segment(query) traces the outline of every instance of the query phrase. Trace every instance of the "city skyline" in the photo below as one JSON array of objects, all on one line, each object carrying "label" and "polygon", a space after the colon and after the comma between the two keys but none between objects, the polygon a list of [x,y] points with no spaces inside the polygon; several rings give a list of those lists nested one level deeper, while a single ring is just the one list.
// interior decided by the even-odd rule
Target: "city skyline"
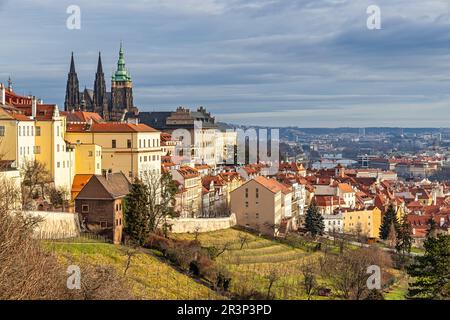
[{"label": "city skyline", "polygon": [[[450,83],[450,4],[446,1],[435,0],[426,3],[402,1],[376,1],[381,10],[382,30],[369,30],[366,25],[368,1],[360,1],[356,4],[346,0],[298,1],[216,1],[210,0],[170,1],[136,1],[124,4],[117,1],[106,1],[101,9],[86,1],[77,1],[82,13],[80,30],[66,29],[67,9],[71,1],[0,1],[0,25],[9,31],[3,37],[8,46],[3,48],[0,66],[0,81],[6,83],[10,75],[19,94],[32,93],[49,102],[64,106],[65,83],[69,69],[70,54],[73,50],[81,89],[93,87],[98,51],[102,51],[107,88],[117,59],[120,41],[124,42],[127,64],[133,77],[135,102],[141,111],[172,110],[181,105],[194,109],[202,105],[217,116],[218,120],[235,124],[311,127],[449,127]],[[19,22],[12,13],[20,10],[23,19]]]}]

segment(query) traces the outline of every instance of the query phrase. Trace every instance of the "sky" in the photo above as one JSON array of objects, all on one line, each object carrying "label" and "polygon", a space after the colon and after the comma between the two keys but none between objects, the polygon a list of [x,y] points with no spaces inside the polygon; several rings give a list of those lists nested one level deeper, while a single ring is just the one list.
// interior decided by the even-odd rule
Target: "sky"
[{"label": "sky", "polygon": [[[116,66],[120,41],[123,41],[127,66],[133,78],[134,101],[141,111],[169,111],[181,105],[193,109],[203,105],[220,121],[246,125],[317,127],[358,127],[381,126],[412,127],[450,127],[450,0],[130,0],[126,1],[106,0],[0,0],[0,82],[6,83],[9,76],[13,79],[15,91],[21,94],[32,94],[63,107],[70,55],[73,50],[81,89],[93,87],[98,51],[102,52],[105,75],[108,80]],[[78,5],[81,11],[81,27],[78,31],[66,28],[67,8],[71,5]],[[367,28],[368,5],[378,5],[381,13],[381,30]]]}]

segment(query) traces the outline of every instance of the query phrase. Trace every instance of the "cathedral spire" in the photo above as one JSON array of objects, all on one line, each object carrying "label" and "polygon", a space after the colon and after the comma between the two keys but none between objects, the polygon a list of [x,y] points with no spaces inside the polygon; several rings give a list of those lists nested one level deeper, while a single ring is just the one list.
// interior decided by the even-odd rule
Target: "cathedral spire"
[{"label": "cathedral spire", "polygon": [[124,82],[131,81],[131,77],[127,69],[126,70],[126,65],[124,55],[123,45],[122,42],[120,43],[119,58],[117,64],[117,69],[112,78],[113,81],[120,82]]},{"label": "cathedral spire", "polygon": [[99,52],[97,71],[95,78],[94,86],[93,103],[94,112],[104,115],[104,112],[108,110],[108,100],[107,96],[106,83],[104,75],[101,57],[101,52]]},{"label": "cathedral spire", "polygon": [[100,73],[103,74],[103,70],[101,56],[101,52],[99,52],[98,64],[97,69],[97,73],[100,74]]},{"label": "cathedral spire", "polygon": [[65,107],[65,111],[70,111],[74,109],[78,109],[80,104],[79,82],[75,68],[74,56],[73,51],[71,55],[70,70],[68,76],[67,84],[66,88]]},{"label": "cathedral spire", "polygon": [[71,56],[70,72],[70,74],[76,73],[74,59],[74,55],[72,51]]}]

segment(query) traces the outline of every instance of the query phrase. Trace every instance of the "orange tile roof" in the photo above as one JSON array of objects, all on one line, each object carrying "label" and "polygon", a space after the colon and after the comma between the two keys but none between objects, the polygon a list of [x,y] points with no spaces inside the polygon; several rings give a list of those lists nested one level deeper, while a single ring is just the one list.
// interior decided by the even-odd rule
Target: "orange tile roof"
[{"label": "orange tile roof", "polygon": [[115,133],[138,132],[157,132],[159,131],[144,124],[119,123],[95,123],[95,121],[92,125],[88,125],[82,124],[83,125],[75,124],[68,124],[67,129],[68,132],[85,132],[106,133]]},{"label": "orange tile roof", "polygon": [[287,186],[279,182],[274,179],[269,179],[263,176],[259,176],[254,179],[254,180],[268,189],[272,192],[275,193],[281,192],[285,194],[290,193],[292,190]]},{"label": "orange tile roof", "polygon": [[102,122],[104,121],[102,117],[99,114],[94,112],[76,111],[67,112],[61,111],[60,114],[66,116],[68,122],[89,122],[89,120],[91,120],[97,122]]},{"label": "orange tile roof", "polygon": [[345,183],[340,183],[339,185],[338,183],[338,188],[344,193],[353,193],[354,191],[350,185]]},{"label": "orange tile roof", "polygon": [[84,187],[89,181],[92,177],[94,175],[90,174],[76,174],[74,178],[71,191],[72,195],[72,198],[75,199],[78,194]]},{"label": "orange tile roof", "polygon": [[183,166],[179,169],[177,170],[183,178],[187,179],[192,178],[199,177],[200,175],[197,170],[191,167],[187,166]]}]

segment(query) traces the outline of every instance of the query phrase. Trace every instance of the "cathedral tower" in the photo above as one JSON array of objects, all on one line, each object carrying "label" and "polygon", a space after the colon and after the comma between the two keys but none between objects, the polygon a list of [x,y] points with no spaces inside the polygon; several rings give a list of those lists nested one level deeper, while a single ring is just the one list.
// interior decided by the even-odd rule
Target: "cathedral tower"
[{"label": "cathedral tower", "polygon": [[67,84],[66,88],[65,107],[65,111],[78,110],[80,105],[79,83],[75,67],[73,52],[72,51],[70,70],[68,76]]},{"label": "cathedral tower", "polygon": [[108,116],[108,101],[106,83],[104,74],[103,69],[101,57],[101,53],[99,52],[98,64],[95,79],[94,85],[93,100],[93,111],[98,113],[103,116]]},{"label": "cathedral tower", "polygon": [[111,120],[119,120],[125,112],[130,111],[133,107],[133,101],[132,82],[131,77],[128,71],[125,66],[125,62],[123,49],[121,43],[119,54],[119,59],[117,65],[117,69],[115,73],[112,77],[111,91],[112,97],[112,102],[110,116]]}]

